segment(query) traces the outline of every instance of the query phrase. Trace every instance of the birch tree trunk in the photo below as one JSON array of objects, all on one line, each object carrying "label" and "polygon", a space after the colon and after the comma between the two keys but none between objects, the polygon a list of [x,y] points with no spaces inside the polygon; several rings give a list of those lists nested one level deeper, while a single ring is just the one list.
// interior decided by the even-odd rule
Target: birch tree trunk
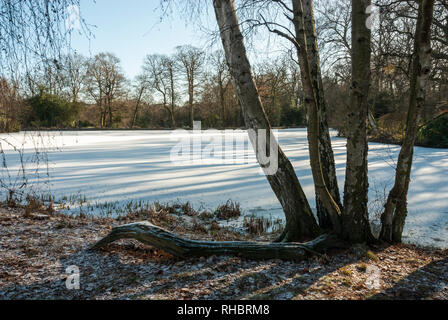
[{"label": "birch tree trunk", "polygon": [[371,58],[371,32],[366,23],[368,18],[367,9],[371,4],[371,0],[352,0],[352,76],[350,100],[350,108],[347,112],[347,158],[344,197],[344,209],[342,215],[342,237],[351,242],[369,242],[373,240],[369,222],[367,203],[368,203],[368,165],[367,161],[368,149],[367,135],[368,97],[371,80],[370,62]]},{"label": "birch tree trunk", "polygon": [[[319,142],[319,148],[322,172],[327,189],[338,208],[342,208],[335,167],[334,156],[330,137],[326,111],[327,109],[324,92],[320,64],[320,60],[315,25],[313,0],[302,0],[303,12],[303,17],[307,48],[307,56],[310,67],[310,74],[317,101],[317,115],[319,122],[319,132],[318,136]],[[332,209],[328,210],[321,199],[319,193],[316,193],[316,204],[320,227],[329,230],[340,231],[340,216]],[[296,23],[301,21],[295,19]],[[297,0],[292,1],[297,2]]]},{"label": "birch tree trunk", "polygon": [[427,79],[431,69],[431,27],[433,18],[434,6],[434,0],[421,0],[419,3],[419,11],[414,43],[413,64],[411,71],[410,98],[406,126],[405,136],[399,156],[396,170],[395,183],[389,194],[382,217],[382,227],[380,238],[385,241],[392,242],[401,242],[402,238],[402,234],[407,214],[407,194],[409,188],[415,141],[423,105],[425,101],[425,90],[427,83]]},{"label": "birch tree trunk", "polygon": [[[278,144],[275,138],[271,139],[273,134],[261,102],[247,55],[233,0],[214,0],[213,3],[228,66],[237,91],[238,98],[241,105],[245,123],[249,132],[249,137],[261,166],[264,171],[273,190],[282,205],[286,218],[286,227],[280,241],[299,241],[315,237],[319,234],[319,228],[294,170],[290,162]],[[261,160],[259,151],[257,147],[257,132],[260,128],[267,131],[266,150],[278,150],[278,169],[274,172],[269,172],[269,168]]]},{"label": "birch tree trunk", "polygon": [[[333,229],[338,234],[340,231],[340,219],[341,209],[340,200],[335,171],[333,154],[326,119],[324,116],[325,110],[322,110],[325,106],[320,70],[317,43],[315,32],[312,3],[311,1],[293,0],[293,21],[295,29],[299,63],[301,71],[302,85],[304,89],[305,97],[305,102],[308,112],[308,135],[310,160],[316,193],[318,206],[320,205],[320,215],[321,227]],[[329,182],[333,192],[330,192],[327,182]]]}]

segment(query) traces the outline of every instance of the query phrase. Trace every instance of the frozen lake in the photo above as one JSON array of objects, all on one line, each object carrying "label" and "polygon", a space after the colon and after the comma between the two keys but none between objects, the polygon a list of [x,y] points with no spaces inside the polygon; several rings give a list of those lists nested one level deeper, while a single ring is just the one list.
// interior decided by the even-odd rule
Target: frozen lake
[{"label": "frozen lake", "polygon": [[[25,174],[31,183],[26,187],[38,192],[53,194],[58,202],[64,199],[82,199],[82,210],[89,210],[97,215],[107,210],[125,210],[126,206],[141,200],[156,202],[190,201],[196,207],[202,206],[211,209],[231,199],[240,203],[245,213],[283,217],[282,210],[265,177],[261,174],[253,154],[249,154],[249,163],[181,163],[170,161],[171,151],[178,141],[171,131],[67,131],[63,132],[20,133],[0,135],[1,142],[8,170],[2,167],[1,178],[4,185],[20,187],[21,179],[19,153],[13,149],[24,150]],[[409,198],[409,214],[405,230],[405,242],[448,248],[448,150],[416,147],[416,151]],[[370,205],[372,213],[379,212],[385,195],[393,183],[395,164],[400,147],[371,142],[369,155]],[[294,165],[296,172],[312,206],[314,206],[314,192],[307,148],[306,129],[279,130],[279,140],[283,149]],[[345,139],[333,137],[333,145],[340,188],[342,192],[345,170]],[[47,146],[48,168],[41,162],[39,171],[34,171],[35,165],[32,157],[36,148],[41,150],[42,146]],[[207,140],[218,133],[204,133],[200,138]],[[71,211],[79,210],[79,205],[72,204]],[[246,133],[240,133],[235,136],[245,137]],[[226,150],[222,150],[222,155],[226,156]]]}]

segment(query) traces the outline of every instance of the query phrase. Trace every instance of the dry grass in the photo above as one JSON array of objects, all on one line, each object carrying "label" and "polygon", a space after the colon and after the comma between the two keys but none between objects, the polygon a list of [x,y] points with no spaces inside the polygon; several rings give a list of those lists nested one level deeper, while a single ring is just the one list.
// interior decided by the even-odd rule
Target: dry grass
[{"label": "dry grass", "polygon": [[215,214],[218,219],[225,220],[233,219],[238,218],[241,216],[241,211],[240,204],[232,201],[233,200],[228,200],[225,204],[221,205],[215,210]]}]

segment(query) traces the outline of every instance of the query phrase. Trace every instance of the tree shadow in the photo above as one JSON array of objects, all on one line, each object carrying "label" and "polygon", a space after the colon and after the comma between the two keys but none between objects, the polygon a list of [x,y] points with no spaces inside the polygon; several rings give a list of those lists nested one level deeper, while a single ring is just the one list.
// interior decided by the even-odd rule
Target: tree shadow
[{"label": "tree shadow", "polygon": [[415,271],[396,283],[391,287],[370,297],[369,299],[378,300],[387,300],[391,299],[398,300],[411,300],[440,299],[448,300],[448,258],[434,261]]},{"label": "tree shadow", "polygon": [[[439,259],[422,267],[396,282],[388,277],[384,282],[392,285],[380,292],[374,291],[368,294],[364,287],[358,295],[355,283],[345,286],[341,272],[334,272],[353,264],[357,266],[368,263],[364,249],[358,252],[356,248],[341,250],[333,250],[321,257],[314,257],[301,261],[262,260],[258,261],[236,257],[220,257],[179,259],[146,245],[137,244],[133,241],[123,240],[108,246],[106,250],[96,251],[83,250],[58,258],[58,268],[59,276],[50,276],[48,281],[38,281],[27,285],[9,284],[0,288],[0,299],[46,299],[50,300],[111,299],[209,299],[247,299],[258,300],[321,299],[344,298],[343,290],[350,290],[351,294],[347,296],[351,299],[408,300],[431,299],[448,299],[448,259],[445,253]],[[67,290],[66,285],[66,268],[73,265],[79,266],[80,272],[80,290]],[[373,251],[377,254],[387,255],[386,247],[380,247]]]},{"label": "tree shadow", "polygon": [[[287,277],[281,277],[279,281],[274,282],[267,286],[257,286],[253,293],[239,298],[253,300],[286,300],[295,299],[299,296],[307,297],[308,290],[318,283],[322,279],[347,265],[360,262],[362,258],[353,253],[351,249],[341,249],[339,250],[332,250],[322,257],[311,257],[308,259],[294,264],[291,269]],[[238,282],[243,283],[249,280],[242,278]],[[247,279],[253,275],[247,275]]]}]

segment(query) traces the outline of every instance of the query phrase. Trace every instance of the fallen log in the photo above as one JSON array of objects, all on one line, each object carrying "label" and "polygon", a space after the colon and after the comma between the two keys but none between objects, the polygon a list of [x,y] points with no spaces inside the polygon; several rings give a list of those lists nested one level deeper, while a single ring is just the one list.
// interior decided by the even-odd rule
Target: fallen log
[{"label": "fallen log", "polygon": [[255,259],[273,259],[296,260],[303,260],[307,258],[311,255],[319,254],[331,248],[346,246],[337,237],[327,234],[305,243],[269,243],[259,242],[225,241],[221,242],[211,241],[204,241],[185,239],[152,224],[148,222],[139,222],[116,227],[105,237],[91,247],[92,250],[103,248],[110,243],[122,239],[134,239],[138,241],[164,251],[180,258],[195,257],[203,257],[217,255],[238,256]]}]

